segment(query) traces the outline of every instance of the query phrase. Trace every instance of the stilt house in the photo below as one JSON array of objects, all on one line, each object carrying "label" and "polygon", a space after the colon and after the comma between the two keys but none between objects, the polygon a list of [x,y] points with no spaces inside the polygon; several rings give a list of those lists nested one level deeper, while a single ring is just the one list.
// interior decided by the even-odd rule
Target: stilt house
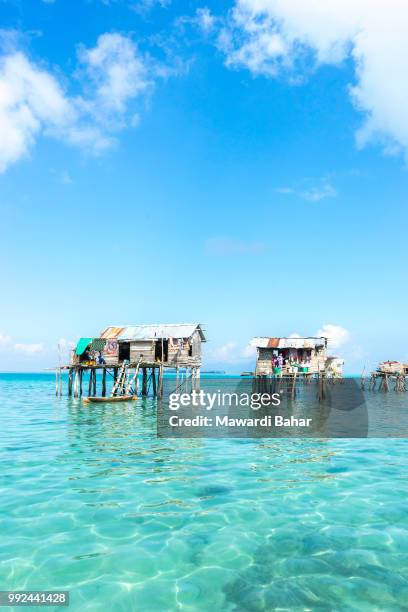
[{"label": "stilt house", "polygon": [[323,337],[308,337],[304,338],[294,337],[258,337],[253,339],[252,345],[257,347],[256,375],[289,374],[296,373],[313,374],[325,371],[327,358],[327,338]]},{"label": "stilt house", "polygon": [[97,338],[81,338],[78,343],[72,360],[73,364],[93,365],[101,357],[107,366],[118,366],[126,360],[133,365],[141,361],[147,364],[161,363],[168,367],[176,367],[201,368],[201,344],[207,340],[200,324],[196,323],[188,324],[165,324],[121,326],[110,326],[103,330]]}]

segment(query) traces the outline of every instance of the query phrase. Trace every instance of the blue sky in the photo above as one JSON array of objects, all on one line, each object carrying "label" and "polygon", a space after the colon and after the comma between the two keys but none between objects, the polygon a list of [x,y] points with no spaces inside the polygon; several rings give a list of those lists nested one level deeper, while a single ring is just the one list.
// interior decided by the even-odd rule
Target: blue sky
[{"label": "blue sky", "polygon": [[278,0],[243,0],[237,3],[88,1],[0,1],[0,204],[3,289],[0,307],[0,370],[38,370],[56,363],[55,345],[63,337],[67,346],[81,335],[96,335],[108,324],[201,321],[207,329],[206,366],[236,371],[250,368],[254,361],[248,342],[255,335],[311,335],[329,329],[333,335],[332,351],[346,358],[347,371],[357,372],[387,358],[408,359],[406,320],[406,268],[408,109],[402,47],[408,37],[379,13],[374,24],[366,0],[355,3],[333,1],[328,15],[326,3],[314,2],[311,20],[309,0],[300,3],[295,13]]}]

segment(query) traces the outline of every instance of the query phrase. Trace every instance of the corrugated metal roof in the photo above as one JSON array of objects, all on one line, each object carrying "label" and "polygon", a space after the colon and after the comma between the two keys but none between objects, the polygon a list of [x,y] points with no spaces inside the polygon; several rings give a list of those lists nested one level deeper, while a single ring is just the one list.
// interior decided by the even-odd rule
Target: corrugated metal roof
[{"label": "corrugated metal roof", "polygon": [[[184,323],[186,324],[162,324],[140,325],[136,325],[121,327],[109,327],[101,334],[101,338],[116,338],[120,341],[131,340],[153,340],[157,338],[190,338],[197,328],[199,330],[202,341],[205,341],[205,336],[199,324]],[[119,330],[117,333],[112,330]]]},{"label": "corrugated metal roof", "polygon": [[117,327],[111,326],[109,327],[108,327],[101,333],[100,338],[107,339],[113,339],[117,338],[119,334],[123,331],[124,327]]},{"label": "corrugated metal roof", "polygon": [[307,338],[291,337],[273,338],[265,337],[255,337],[252,342],[253,345],[259,348],[314,348],[325,344],[326,338],[324,337],[305,337]]}]

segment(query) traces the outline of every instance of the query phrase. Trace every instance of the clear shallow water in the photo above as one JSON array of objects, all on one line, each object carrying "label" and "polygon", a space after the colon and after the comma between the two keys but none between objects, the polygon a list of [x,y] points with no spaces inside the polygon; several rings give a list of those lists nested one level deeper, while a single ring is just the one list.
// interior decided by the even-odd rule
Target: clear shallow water
[{"label": "clear shallow water", "polygon": [[[157,440],[154,401],[88,407],[77,400],[55,399],[51,375],[0,375],[1,471],[1,528],[0,553],[2,589],[70,589],[72,610],[269,610],[276,609],[407,610],[408,594],[407,441],[390,439],[342,440],[170,440]],[[380,412],[385,399],[388,408],[404,409],[408,397],[373,395],[373,410]]]}]

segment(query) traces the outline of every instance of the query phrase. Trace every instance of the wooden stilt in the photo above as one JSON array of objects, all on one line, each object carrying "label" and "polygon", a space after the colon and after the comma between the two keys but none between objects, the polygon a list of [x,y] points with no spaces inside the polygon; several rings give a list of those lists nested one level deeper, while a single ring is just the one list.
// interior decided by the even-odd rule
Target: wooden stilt
[{"label": "wooden stilt", "polygon": [[102,376],[102,397],[105,397],[106,395],[106,369],[104,366]]},{"label": "wooden stilt", "polygon": [[79,370],[77,369],[75,369],[74,382],[74,397],[77,398],[78,398],[79,392]]},{"label": "wooden stilt", "polygon": [[95,396],[97,395],[96,388],[97,376],[97,372],[95,368],[93,371],[93,396]]},{"label": "wooden stilt", "polygon": [[79,396],[82,397],[83,389],[82,390],[83,374],[83,369],[81,368],[79,372]]},{"label": "wooden stilt", "polygon": [[134,380],[135,386],[135,395],[138,395],[139,383],[139,372],[140,364],[138,363],[135,374],[135,382]]},{"label": "wooden stilt", "polygon": [[146,367],[143,367],[142,370],[142,395],[144,398],[147,394],[147,371]]},{"label": "wooden stilt", "polygon": [[161,399],[163,395],[163,365],[161,364],[159,368],[158,390],[158,398]]},{"label": "wooden stilt", "polygon": [[152,380],[152,386],[153,396],[155,397],[157,396],[156,379],[156,368],[152,368],[151,372]]},{"label": "wooden stilt", "polygon": [[297,374],[295,371],[293,376],[292,383],[292,388],[291,392],[293,398],[294,397],[296,396],[296,378]]},{"label": "wooden stilt", "polygon": [[69,369],[68,380],[68,397],[71,397],[72,395],[73,374],[72,368]]},{"label": "wooden stilt", "polygon": [[89,379],[88,392],[88,396],[92,396],[93,392],[92,394],[93,388],[92,389],[93,375],[93,371],[91,368],[89,371]]}]

